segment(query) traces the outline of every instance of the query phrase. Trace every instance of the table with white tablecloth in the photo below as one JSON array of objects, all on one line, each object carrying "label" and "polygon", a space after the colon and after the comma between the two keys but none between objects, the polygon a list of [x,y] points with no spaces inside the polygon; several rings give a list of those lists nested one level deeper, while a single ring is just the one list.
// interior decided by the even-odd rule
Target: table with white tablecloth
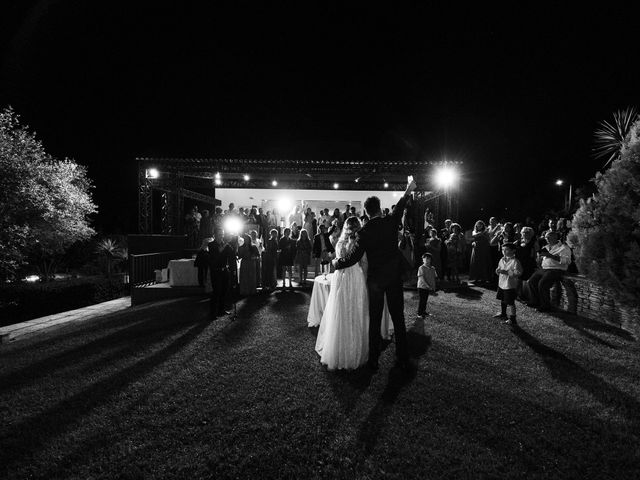
[{"label": "table with white tablecloth", "polygon": [[307,321],[309,327],[319,326],[321,321],[322,315],[329,296],[332,273],[318,276],[313,280],[313,287]]},{"label": "table with white tablecloth", "polygon": [[[324,275],[321,275],[315,278],[311,298],[307,321],[309,327],[316,327],[320,325],[324,311],[330,292],[332,273]],[[381,328],[382,338],[389,339],[393,333],[393,327],[385,296],[383,314]]]},{"label": "table with white tablecloth", "polygon": [[198,270],[194,265],[194,259],[178,259],[169,261],[168,267],[169,273],[169,286],[198,286]]}]

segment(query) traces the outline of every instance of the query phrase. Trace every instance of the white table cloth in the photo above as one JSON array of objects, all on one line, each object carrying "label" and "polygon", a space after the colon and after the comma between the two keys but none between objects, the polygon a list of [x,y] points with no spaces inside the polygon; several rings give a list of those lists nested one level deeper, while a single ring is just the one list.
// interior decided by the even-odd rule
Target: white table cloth
[{"label": "white table cloth", "polygon": [[[315,278],[311,298],[307,321],[309,327],[315,327],[320,325],[325,306],[329,297],[332,273],[325,275],[321,275]],[[384,339],[390,339],[393,332],[393,327],[385,296],[383,313],[381,325],[381,334]]]},{"label": "white table cloth", "polygon": [[194,259],[179,259],[169,261],[168,265],[169,273],[169,286],[198,286],[198,269],[194,265]]},{"label": "white table cloth", "polygon": [[322,315],[329,296],[332,273],[325,275],[318,276],[312,281],[314,282],[307,320],[309,327],[319,326],[321,321]]}]

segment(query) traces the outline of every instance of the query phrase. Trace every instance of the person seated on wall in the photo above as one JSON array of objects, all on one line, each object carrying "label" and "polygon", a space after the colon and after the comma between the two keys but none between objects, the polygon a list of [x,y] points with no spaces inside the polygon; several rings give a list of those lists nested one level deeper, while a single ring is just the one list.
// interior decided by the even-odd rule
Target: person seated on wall
[{"label": "person seated on wall", "polygon": [[527,306],[536,307],[540,311],[547,311],[551,310],[550,296],[550,289],[556,282],[561,280],[566,272],[571,261],[571,250],[567,245],[561,242],[558,233],[554,231],[549,231],[545,236],[547,246],[538,252],[538,257],[541,258],[541,268],[537,269],[529,279],[527,283],[531,297],[530,302]]}]

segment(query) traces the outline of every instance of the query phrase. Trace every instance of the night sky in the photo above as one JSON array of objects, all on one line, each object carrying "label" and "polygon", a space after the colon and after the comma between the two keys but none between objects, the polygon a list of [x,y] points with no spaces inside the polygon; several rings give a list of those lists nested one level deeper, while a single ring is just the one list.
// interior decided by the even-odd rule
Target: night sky
[{"label": "night sky", "polygon": [[102,232],[133,232],[136,228],[136,156],[270,157],[275,158],[464,160],[462,218],[471,222],[477,217],[535,215],[562,203],[562,193],[552,182],[561,177],[578,186],[587,184],[605,161],[591,157],[593,133],[600,120],[611,119],[614,110],[640,104],[637,43],[630,11],[614,11],[606,4],[590,17],[577,11],[530,10],[524,4],[511,11],[465,11],[461,4],[448,13],[424,8],[378,10],[337,6],[274,9],[239,1],[235,7],[160,6],[164,3],[20,1],[3,9],[1,35],[0,106],[11,105],[36,132],[50,153],[88,165],[100,211],[95,224]]}]

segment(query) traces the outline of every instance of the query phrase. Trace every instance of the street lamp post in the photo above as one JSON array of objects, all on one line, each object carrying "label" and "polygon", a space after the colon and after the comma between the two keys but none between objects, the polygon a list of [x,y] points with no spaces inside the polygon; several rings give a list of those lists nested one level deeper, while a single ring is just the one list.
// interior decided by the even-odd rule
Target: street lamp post
[{"label": "street lamp post", "polygon": [[[571,209],[572,199],[572,185],[573,184],[569,183],[568,193],[569,194],[564,196],[564,207],[567,213],[569,213]],[[558,186],[562,187],[565,183],[563,179],[559,179],[554,183]]]}]

